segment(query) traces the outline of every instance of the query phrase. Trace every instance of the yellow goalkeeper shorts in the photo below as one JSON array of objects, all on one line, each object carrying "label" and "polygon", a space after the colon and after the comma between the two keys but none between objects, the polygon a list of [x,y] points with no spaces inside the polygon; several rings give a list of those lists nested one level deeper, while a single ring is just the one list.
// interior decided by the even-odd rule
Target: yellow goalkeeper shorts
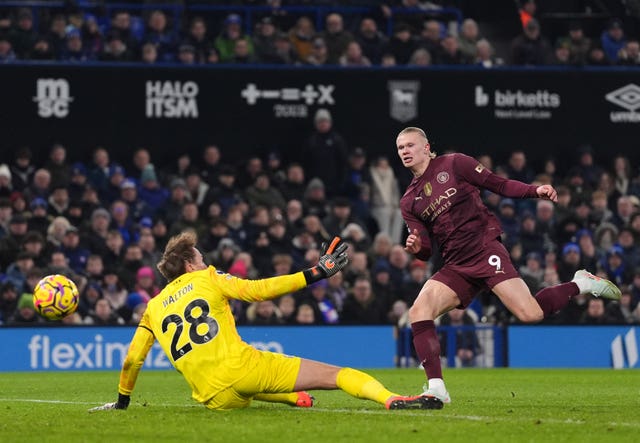
[{"label": "yellow goalkeeper shorts", "polygon": [[247,375],[228,388],[222,391],[203,404],[208,408],[222,410],[248,407],[254,395],[261,393],[292,393],[300,370],[301,358],[265,351],[260,351],[260,360],[254,369]]}]

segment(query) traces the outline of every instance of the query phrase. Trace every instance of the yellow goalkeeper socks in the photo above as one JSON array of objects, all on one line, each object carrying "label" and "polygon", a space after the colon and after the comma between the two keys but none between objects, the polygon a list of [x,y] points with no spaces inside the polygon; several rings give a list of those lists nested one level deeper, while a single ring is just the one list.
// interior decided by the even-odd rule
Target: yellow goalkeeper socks
[{"label": "yellow goalkeeper socks", "polygon": [[349,368],[343,368],[338,372],[336,383],[339,388],[345,392],[357,398],[368,399],[384,405],[389,398],[396,395],[385,388],[381,383],[371,376],[360,371]]}]

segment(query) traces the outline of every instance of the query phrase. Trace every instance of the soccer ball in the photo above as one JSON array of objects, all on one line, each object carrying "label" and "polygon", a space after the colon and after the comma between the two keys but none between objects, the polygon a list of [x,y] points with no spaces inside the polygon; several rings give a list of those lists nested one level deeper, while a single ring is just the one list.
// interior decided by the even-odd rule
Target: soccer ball
[{"label": "soccer ball", "polygon": [[64,275],[56,274],[46,276],[39,281],[35,287],[33,293],[33,298],[35,310],[43,317],[50,320],[59,320],[75,312],[78,306],[79,300],[79,293],[75,283]]}]

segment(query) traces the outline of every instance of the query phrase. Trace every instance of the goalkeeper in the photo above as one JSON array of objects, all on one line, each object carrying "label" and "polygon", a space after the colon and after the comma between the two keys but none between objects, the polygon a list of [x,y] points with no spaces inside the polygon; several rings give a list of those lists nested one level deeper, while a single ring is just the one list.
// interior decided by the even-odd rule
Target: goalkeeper
[{"label": "goalkeeper", "polygon": [[312,283],[335,274],[348,264],[347,247],[337,236],[324,251],[317,265],[298,273],[259,280],[247,280],[234,277],[205,264],[201,253],[196,247],[195,234],[185,232],[170,239],[158,267],[169,283],[159,294],[150,301],[136,330],[121,369],[118,400],[90,410],[127,409],[139,372],[152,345],[157,340],[174,366],[185,378],[192,390],[193,398],[208,408],[219,410],[248,407],[252,400],[282,403],[302,407],[311,407],[314,399],[305,391],[314,389],[327,390],[340,389],[353,396],[378,402],[388,409],[433,409],[442,407],[442,401],[428,395],[406,397],[390,392],[374,378],[362,372],[349,368],[342,368],[314,361],[256,349],[240,339],[229,304],[229,298],[250,302],[272,299],[285,294],[294,292]]}]

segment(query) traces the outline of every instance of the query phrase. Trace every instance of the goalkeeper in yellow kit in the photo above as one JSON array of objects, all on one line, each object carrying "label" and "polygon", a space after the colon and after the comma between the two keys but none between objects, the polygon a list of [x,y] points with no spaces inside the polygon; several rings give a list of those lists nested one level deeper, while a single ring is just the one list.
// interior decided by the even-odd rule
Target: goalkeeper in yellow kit
[{"label": "goalkeeper in yellow kit", "polygon": [[311,407],[314,399],[304,391],[316,389],[329,390],[340,389],[355,397],[376,401],[389,409],[441,409],[443,403],[435,397],[424,395],[407,397],[392,393],[374,378],[362,372],[349,368],[342,368],[314,361],[256,349],[242,341],[237,331],[228,299],[237,299],[248,302],[272,299],[298,290],[310,284],[339,272],[348,262],[346,251],[347,245],[337,237],[325,251],[316,266],[297,273],[260,280],[248,280],[237,278],[205,264],[201,253],[196,247],[196,238],[193,233],[185,232],[170,239],[158,267],[169,283],[160,293],[149,302],[132,340],[120,374],[118,401],[94,408],[91,410],[126,409],[139,372],[152,345],[157,340],[174,366],[185,378],[192,390],[193,398],[208,408],[220,410],[247,407],[252,400],[284,403],[294,406]]}]

